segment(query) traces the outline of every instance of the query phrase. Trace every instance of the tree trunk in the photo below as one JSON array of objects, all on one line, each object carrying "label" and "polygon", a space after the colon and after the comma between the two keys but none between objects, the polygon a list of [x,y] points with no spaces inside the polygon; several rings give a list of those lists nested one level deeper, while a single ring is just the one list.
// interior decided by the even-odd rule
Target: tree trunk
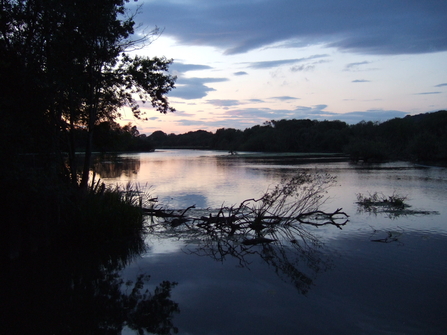
[{"label": "tree trunk", "polygon": [[96,110],[95,106],[90,107],[89,117],[88,134],[86,146],[85,150],[85,154],[84,161],[82,177],[80,185],[81,190],[82,189],[87,189],[88,184],[90,167],[91,163],[92,148],[93,136],[93,132],[95,121],[96,112],[94,111]]},{"label": "tree trunk", "polygon": [[73,185],[77,185],[78,180],[77,175],[77,167],[76,152],[75,133],[75,129],[73,119],[71,115],[70,121],[70,125],[69,144],[69,162],[70,174],[71,180]]}]

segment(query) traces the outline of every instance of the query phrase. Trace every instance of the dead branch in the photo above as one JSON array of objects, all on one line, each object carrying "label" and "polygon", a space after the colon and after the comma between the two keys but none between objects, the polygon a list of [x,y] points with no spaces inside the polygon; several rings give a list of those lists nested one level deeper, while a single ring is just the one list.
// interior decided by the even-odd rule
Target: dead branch
[{"label": "dead branch", "polygon": [[[332,213],[327,213],[320,210],[317,210],[306,213],[299,214],[296,218],[300,223],[312,225],[314,226],[333,225],[340,229],[348,222],[348,216],[345,212],[341,212],[342,208],[338,208],[337,210]],[[337,222],[337,220],[345,220],[341,222]],[[336,217],[340,215],[342,217]]]}]

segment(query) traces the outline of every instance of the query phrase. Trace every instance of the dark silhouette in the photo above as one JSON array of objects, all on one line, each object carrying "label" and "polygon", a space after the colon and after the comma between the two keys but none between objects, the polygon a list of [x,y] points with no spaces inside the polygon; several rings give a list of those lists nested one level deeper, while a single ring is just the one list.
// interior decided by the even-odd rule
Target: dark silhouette
[{"label": "dark silhouette", "polygon": [[363,121],[353,125],[340,121],[293,120],[274,120],[242,130],[227,128],[218,129],[214,134],[201,130],[178,135],[157,131],[147,137],[155,148],[201,148],[231,151],[284,152],[307,153],[341,153],[353,161],[376,162],[390,160],[406,160],[444,164],[447,164],[447,152],[445,148],[447,144],[447,110],[438,112],[422,114],[389,120],[381,123],[368,121]]},{"label": "dark silhouette", "polygon": [[119,241],[120,249],[113,243],[99,243],[94,240],[69,236],[52,245],[47,251],[13,260],[4,265],[2,275],[5,284],[0,287],[2,312],[0,316],[1,333],[10,335],[21,334],[119,334],[125,325],[139,333],[168,334],[177,332],[172,320],[179,311],[178,304],[170,299],[170,294],[176,283],[164,281],[151,291],[146,290],[145,283],[149,280],[149,276],[141,274],[130,282],[121,278],[120,270],[145,248],[141,234]]}]

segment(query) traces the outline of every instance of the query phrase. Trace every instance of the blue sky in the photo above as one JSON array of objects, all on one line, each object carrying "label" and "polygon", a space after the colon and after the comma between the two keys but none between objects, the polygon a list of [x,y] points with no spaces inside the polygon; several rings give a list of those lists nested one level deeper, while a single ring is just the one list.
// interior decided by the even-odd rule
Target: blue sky
[{"label": "blue sky", "polygon": [[150,133],[156,130],[162,130],[167,133],[181,133],[201,129],[213,131],[219,128],[231,128],[244,129],[268,120],[291,119],[341,120],[354,124],[362,120],[383,121],[396,117],[447,109],[447,0],[340,0],[336,1],[322,0],[302,1],[294,0],[146,0],[135,3],[142,4],[141,12],[136,18],[137,24],[147,30],[157,26],[163,31],[160,37],[135,53],[148,56],[165,56],[175,61],[170,71],[178,77],[176,88],[169,95],[170,104],[178,111],[167,115],[159,114],[149,107],[144,107],[149,121],[137,121],[127,115],[123,122],[130,121],[138,125],[141,133]]}]

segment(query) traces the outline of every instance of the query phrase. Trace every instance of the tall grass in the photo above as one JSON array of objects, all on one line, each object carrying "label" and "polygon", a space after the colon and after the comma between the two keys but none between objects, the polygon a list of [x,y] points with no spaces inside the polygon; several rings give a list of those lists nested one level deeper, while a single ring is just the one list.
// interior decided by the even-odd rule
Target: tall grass
[{"label": "tall grass", "polygon": [[137,188],[130,184],[124,187],[115,187],[107,188],[100,182],[92,183],[88,190],[81,190],[52,173],[32,173],[28,170],[26,174],[15,174],[7,181],[3,180],[4,190],[2,196],[2,203],[5,209],[3,213],[5,219],[1,224],[3,236],[7,242],[2,247],[2,255],[12,259],[41,250],[64,248],[92,248],[106,257],[106,253],[114,253],[120,250],[125,254],[129,254],[128,248],[132,249],[132,253],[141,251],[144,245],[142,241],[142,234],[144,230],[144,221],[141,209],[142,203],[141,193]]}]

